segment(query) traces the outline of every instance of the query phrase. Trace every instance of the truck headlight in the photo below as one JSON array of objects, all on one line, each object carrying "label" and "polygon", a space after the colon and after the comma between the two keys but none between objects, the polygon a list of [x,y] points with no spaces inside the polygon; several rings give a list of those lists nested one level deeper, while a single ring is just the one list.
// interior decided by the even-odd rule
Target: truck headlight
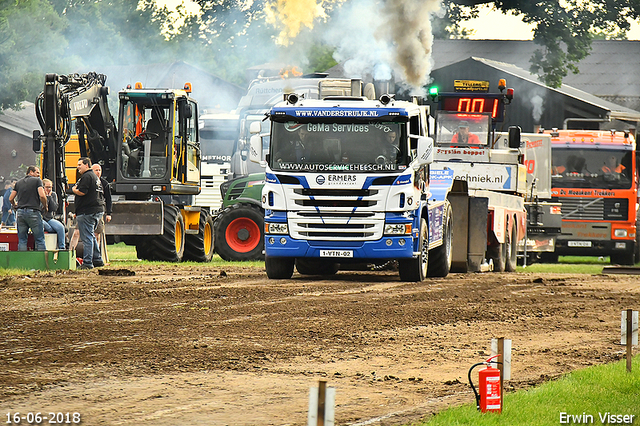
[{"label": "truck headlight", "polygon": [[614,236],[620,238],[626,238],[627,236],[627,230],[625,229],[618,229],[614,230]]},{"label": "truck headlight", "polygon": [[268,234],[288,234],[288,225],[285,223],[265,223],[265,233]]},{"label": "truck headlight", "polygon": [[404,224],[390,224],[386,223],[384,229],[384,235],[410,235],[412,226],[408,223]]}]

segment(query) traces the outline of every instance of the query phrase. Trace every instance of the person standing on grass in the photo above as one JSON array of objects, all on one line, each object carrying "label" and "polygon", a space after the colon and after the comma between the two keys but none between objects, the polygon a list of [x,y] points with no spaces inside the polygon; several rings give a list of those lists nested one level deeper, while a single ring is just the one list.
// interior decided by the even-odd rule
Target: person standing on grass
[{"label": "person standing on grass", "polygon": [[80,239],[83,243],[83,263],[78,269],[92,269],[95,267],[100,267],[104,265],[95,236],[95,232],[103,213],[102,206],[100,200],[103,191],[101,181],[95,174],[91,168],[91,161],[88,157],[83,157],[78,160],[77,167],[80,177],[76,184],[72,187],[72,191],[75,195],[76,221]]},{"label": "person standing on grass", "polygon": [[[102,168],[100,164],[96,163],[92,165],[92,170],[100,180],[103,190],[103,198],[100,200],[103,207],[103,216],[100,221],[96,230],[96,238],[98,242],[98,246],[102,248],[102,239],[104,235],[104,230],[105,224],[111,221],[112,207],[112,201],[109,184],[102,176]],[[108,261],[108,257],[105,253],[101,253],[104,261]]]},{"label": "person standing on grass", "polygon": [[57,250],[65,250],[66,230],[64,225],[59,221],[54,218],[54,214],[58,209],[59,205],[56,193],[52,191],[52,181],[47,178],[43,179],[44,191],[47,198],[47,212],[43,216],[43,220],[44,230],[49,233],[55,232],[57,235]]},{"label": "person standing on grass", "polygon": [[30,229],[34,237],[35,243],[35,249],[39,251],[45,251],[46,247],[44,235],[43,216],[43,211],[47,212],[47,200],[40,175],[40,169],[35,166],[28,166],[26,178],[17,181],[9,197],[12,208],[16,212],[16,218],[18,237],[18,251],[27,251],[28,234]]},{"label": "person standing on grass", "polygon": [[15,223],[15,215],[11,207],[12,207],[9,198],[14,186],[14,182],[6,179],[4,187],[2,207],[2,219],[1,226],[13,226]]}]

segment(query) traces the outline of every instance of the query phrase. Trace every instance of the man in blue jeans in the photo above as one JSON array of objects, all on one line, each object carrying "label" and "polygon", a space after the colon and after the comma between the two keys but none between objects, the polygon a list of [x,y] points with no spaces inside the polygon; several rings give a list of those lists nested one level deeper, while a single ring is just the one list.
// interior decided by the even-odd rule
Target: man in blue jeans
[{"label": "man in blue jeans", "polygon": [[104,266],[95,235],[96,228],[102,216],[103,212],[101,201],[102,187],[100,180],[95,174],[91,168],[91,160],[85,156],[79,159],[76,167],[81,176],[72,190],[75,196],[76,221],[83,247],[83,263],[78,269],[92,269],[96,267]]},{"label": "man in blue jeans", "polygon": [[42,251],[46,250],[44,233],[42,212],[47,210],[47,200],[40,175],[40,169],[34,165],[27,168],[27,175],[16,183],[9,197],[10,202],[16,212],[16,218],[18,237],[18,251],[27,251],[28,234],[30,228],[34,237],[36,250]]}]

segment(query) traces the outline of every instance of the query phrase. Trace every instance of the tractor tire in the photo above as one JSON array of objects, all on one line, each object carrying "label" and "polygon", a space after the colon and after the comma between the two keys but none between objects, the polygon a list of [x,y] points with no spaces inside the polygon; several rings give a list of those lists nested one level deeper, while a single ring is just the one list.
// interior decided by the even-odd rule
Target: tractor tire
[{"label": "tractor tire", "polygon": [[213,220],[209,212],[203,209],[200,213],[199,228],[198,234],[185,234],[185,247],[183,260],[186,260],[200,262],[209,262],[212,260],[214,252],[214,243]]},{"label": "tractor tire", "polygon": [[164,227],[162,235],[158,235],[146,237],[137,247],[138,256],[142,259],[147,260],[153,260],[173,262],[180,262],[183,258],[185,247],[185,227],[183,218],[178,208],[170,205],[164,205]]},{"label": "tractor tire", "polygon": [[295,262],[296,270],[302,275],[335,275],[339,268],[339,264],[328,260],[314,259],[302,258],[298,258]]},{"label": "tractor tire", "polygon": [[420,254],[418,258],[402,259],[399,260],[399,273],[401,281],[412,282],[420,282],[424,280],[427,274],[429,252],[428,247],[429,243],[428,236],[428,229],[426,220],[422,217],[420,224],[419,244]]},{"label": "tractor tire", "polygon": [[292,277],[294,269],[294,263],[295,259],[293,258],[274,257],[266,256],[265,261],[265,267],[267,275],[269,279],[288,279]]},{"label": "tractor tire", "polygon": [[433,249],[429,253],[429,258],[427,276],[432,277],[446,277],[449,273],[452,261],[452,249],[451,251],[453,236],[453,224],[451,208],[447,204],[443,217],[443,222],[444,226],[443,233],[443,244]]},{"label": "tractor tire", "polygon": [[511,231],[507,236],[507,241],[505,241],[506,247],[506,253],[505,272],[515,272],[517,264],[517,233],[517,228],[515,220],[512,222]]},{"label": "tractor tire", "polygon": [[223,260],[233,261],[264,260],[264,213],[262,209],[255,205],[244,203],[239,203],[228,207],[219,214],[214,222],[215,244],[215,250]]}]

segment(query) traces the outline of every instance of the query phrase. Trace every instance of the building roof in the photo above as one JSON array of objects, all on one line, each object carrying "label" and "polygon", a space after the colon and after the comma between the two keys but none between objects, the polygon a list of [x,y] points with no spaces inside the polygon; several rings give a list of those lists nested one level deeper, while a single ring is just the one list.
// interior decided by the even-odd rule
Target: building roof
[{"label": "building roof", "polygon": [[[640,80],[640,41],[622,40],[594,40],[591,44],[591,51],[589,55],[578,63],[579,74],[570,73],[563,79],[563,83],[575,88],[599,97],[640,97],[640,85],[636,83]],[[531,65],[530,60],[535,50],[543,48],[532,41],[522,40],[481,40],[452,39],[448,40],[434,40],[433,51],[434,70],[463,60],[473,56],[513,64],[525,70],[529,70]]]},{"label": "building roof", "polygon": [[17,111],[9,109],[0,112],[0,127],[4,128],[26,137],[33,138],[33,130],[41,130],[35,114],[35,104],[25,101],[21,103],[22,109]]},{"label": "building roof", "polygon": [[603,110],[603,115],[613,120],[640,121],[640,112],[634,110],[611,102],[563,83],[559,89],[550,88],[540,81],[537,76],[515,65],[497,61],[481,58],[472,57],[471,60],[480,62],[490,67],[492,67],[506,74],[512,75],[548,90],[557,92],[586,103]]}]

